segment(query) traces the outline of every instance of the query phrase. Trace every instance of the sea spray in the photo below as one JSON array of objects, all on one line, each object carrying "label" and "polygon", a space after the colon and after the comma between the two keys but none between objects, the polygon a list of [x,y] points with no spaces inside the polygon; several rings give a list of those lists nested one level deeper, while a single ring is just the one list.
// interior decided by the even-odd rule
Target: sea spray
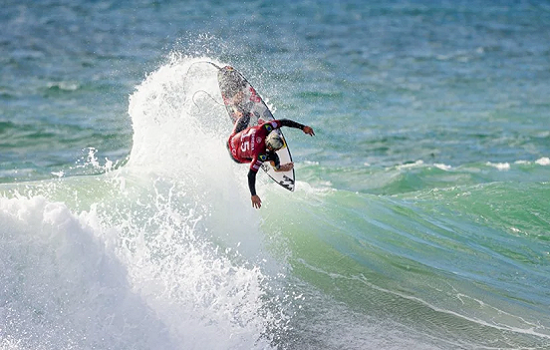
[{"label": "sea spray", "polygon": [[[120,349],[137,340],[143,350],[163,343],[165,348],[241,348],[245,343],[247,348],[267,348],[276,331],[287,322],[279,304],[269,300],[283,293],[276,281],[261,271],[268,255],[255,248],[262,245],[257,233],[257,223],[227,222],[223,232],[219,230],[222,224],[212,225],[220,217],[209,211],[209,206],[199,205],[188,198],[188,191],[159,178],[150,182],[129,177],[127,182],[120,181],[125,174],[109,173],[100,176],[105,183],[96,194],[88,210],[74,211],[61,201],[54,201],[41,196],[10,195],[1,199],[2,247],[3,252],[1,281],[4,286],[1,297],[3,301],[1,333],[5,336],[20,340],[25,347],[39,348],[85,348],[93,344],[101,348]],[[64,178],[47,194],[53,198],[61,199],[71,187],[95,183],[95,177]],[[234,243],[230,235],[245,243]]]},{"label": "sea spray", "polygon": [[[194,85],[205,88],[202,80],[189,70],[192,61],[184,60],[165,65],[150,75],[132,96],[129,110],[135,134],[133,147],[128,164],[116,169],[108,168],[94,176],[60,177],[55,180],[9,186],[1,199],[2,251],[6,253],[2,259],[2,323],[0,329],[5,347],[19,346],[39,349],[78,348],[125,349],[130,343],[135,348],[202,348],[215,349],[268,348],[289,321],[279,300],[285,300],[285,292],[276,279],[280,267],[265,250],[258,217],[249,206],[239,167],[228,159],[220,134],[229,124],[228,119],[204,112],[199,119],[195,113],[197,106],[188,99]],[[103,168],[91,148],[88,158],[80,167]]]}]

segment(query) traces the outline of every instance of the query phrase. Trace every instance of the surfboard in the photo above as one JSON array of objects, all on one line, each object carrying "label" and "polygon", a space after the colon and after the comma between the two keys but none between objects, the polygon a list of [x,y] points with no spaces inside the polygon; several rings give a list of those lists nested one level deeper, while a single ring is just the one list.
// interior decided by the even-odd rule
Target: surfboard
[{"label": "surfboard", "polygon": [[[220,67],[215,66],[218,68],[218,83],[226,109],[234,125],[242,113],[249,113],[250,119],[247,127],[257,125],[274,119],[273,115],[263,100],[252,86],[239,71],[230,66]],[[276,172],[272,166],[266,161],[261,167],[271,179],[289,191],[294,191],[295,185],[295,176],[294,169],[284,172]],[[292,162],[291,153],[281,130],[278,129],[274,132],[278,132],[284,142],[285,146],[276,152],[280,160],[280,164],[284,164]]]}]

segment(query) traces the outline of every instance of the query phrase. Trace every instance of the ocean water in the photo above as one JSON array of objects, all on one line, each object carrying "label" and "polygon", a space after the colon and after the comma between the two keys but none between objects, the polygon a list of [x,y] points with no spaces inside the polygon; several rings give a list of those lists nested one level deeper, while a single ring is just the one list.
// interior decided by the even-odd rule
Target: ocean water
[{"label": "ocean water", "polygon": [[[550,349],[550,4],[542,1],[265,1],[3,1],[0,23],[0,349],[414,349]],[[260,174],[257,187],[264,204],[259,211],[252,208],[246,181],[247,167],[230,161],[224,143],[232,126],[221,102],[214,68],[202,61],[234,66],[246,76],[278,118],[289,118],[314,127],[317,137],[311,138],[294,129],[284,131],[296,163],[297,191],[289,193]]]}]

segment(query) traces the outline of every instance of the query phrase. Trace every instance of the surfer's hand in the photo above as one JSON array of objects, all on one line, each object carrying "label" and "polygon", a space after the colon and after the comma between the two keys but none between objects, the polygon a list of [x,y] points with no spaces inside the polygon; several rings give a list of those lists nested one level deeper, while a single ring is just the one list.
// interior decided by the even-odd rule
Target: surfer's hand
[{"label": "surfer's hand", "polygon": [[275,169],[275,171],[282,172],[289,171],[293,169],[293,162],[288,163],[283,165],[280,165],[278,169]]},{"label": "surfer's hand", "polygon": [[255,195],[251,197],[252,205],[255,208],[259,209],[261,206],[261,200],[259,196],[257,195]]},{"label": "surfer's hand", "polygon": [[303,128],[303,132],[306,134],[311,135],[309,136],[314,136],[315,134],[312,128],[308,126],[306,126]]}]

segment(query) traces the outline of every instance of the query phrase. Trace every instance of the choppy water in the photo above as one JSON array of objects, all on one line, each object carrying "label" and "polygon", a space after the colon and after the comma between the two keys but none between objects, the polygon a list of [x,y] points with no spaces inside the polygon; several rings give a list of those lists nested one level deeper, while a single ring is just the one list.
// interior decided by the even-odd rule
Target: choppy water
[{"label": "choppy water", "polygon": [[[139,2],[83,1],[3,2],[0,17],[0,285],[0,349],[504,349],[544,349],[550,347],[550,123],[550,5],[540,2],[341,1],[336,4],[322,1],[186,2],[144,0]],[[233,65],[245,75],[272,108],[276,117],[293,119],[312,126],[318,135],[312,139],[293,129],[285,132],[296,164],[297,190],[290,194],[260,175],[257,189],[265,204],[260,211],[251,208],[246,181],[247,168],[230,161],[223,143],[232,127],[217,92],[216,72],[211,66],[192,63],[205,60]]]}]

